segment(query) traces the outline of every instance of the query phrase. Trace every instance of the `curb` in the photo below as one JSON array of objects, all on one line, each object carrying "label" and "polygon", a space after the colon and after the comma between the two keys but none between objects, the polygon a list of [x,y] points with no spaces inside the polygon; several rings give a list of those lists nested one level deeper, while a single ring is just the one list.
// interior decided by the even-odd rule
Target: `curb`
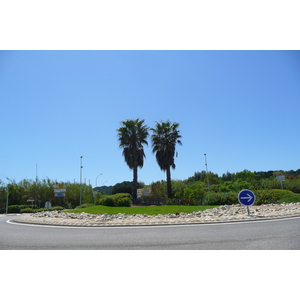
[{"label": "curb", "polygon": [[294,215],[282,216],[266,217],[262,216],[256,217],[250,217],[245,219],[225,220],[208,221],[182,222],[160,222],[162,223],[155,222],[151,223],[147,222],[142,222],[134,223],[134,222],[126,224],[109,224],[101,223],[103,224],[96,223],[92,224],[92,222],[86,222],[87,224],[76,224],[61,222],[60,223],[58,219],[56,222],[52,220],[48,222],[39,222],[37,219],[37,222],[24,221],[15,219],[9,221],[13,223],[25,224],[38,225],[51,226],[74,227],[80,228],[85,227],[96,228],[96,227],[100,228],[105,227],[138,227],[163,226],[174,225],[178,226],[183,225],[205,225],[216,224],[237,223],[246,222],[253,221],[253,222],[257,221],[278,220],[283,219],[300,218],[300,214],[296,214]]}]

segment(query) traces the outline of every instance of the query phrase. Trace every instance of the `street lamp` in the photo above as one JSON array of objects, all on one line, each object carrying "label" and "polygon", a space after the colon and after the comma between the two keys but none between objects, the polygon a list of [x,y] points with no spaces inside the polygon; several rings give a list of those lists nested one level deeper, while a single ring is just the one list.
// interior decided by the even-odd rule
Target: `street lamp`
[{"label": "street lamp", "polygon": [[208,171],[207,162],[206,158],[206,154],[204,154],[205,158],[206,172],[207,176],[207,180],[208,190],[210,190],[209,182]]},{"label": "street lamp", "polygon": [[9,194],[8,185],[7,187],[6,200],[6,216],[8,213],[8,198]]},{"label": "street lamp", "polygon": [[101,175],[103,174],[101,172],[96,178],[95,183],[95,187],[97,187],[97,178]]},{"label": "street lamp", "polygon": [[82,201],[82,168],[83,168],[82,164],[82,160],[83,156],[80,156],[80,207],[81,209]]}]

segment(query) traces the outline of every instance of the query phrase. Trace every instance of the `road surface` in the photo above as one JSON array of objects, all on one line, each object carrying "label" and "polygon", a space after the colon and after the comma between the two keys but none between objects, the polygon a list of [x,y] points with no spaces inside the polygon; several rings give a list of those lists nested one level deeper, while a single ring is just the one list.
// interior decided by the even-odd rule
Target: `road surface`
[{"label": "road surface", "polygon": [[117,249],[132,250],[146,249],[151,250],[157,249],[162,250],[171,250],[182,249],[192,250],[211,249],[224,250],[237,249],[235,250],[276,249],[280,250],[289,249],[300,249],[300,217],[286,219],[267,221],[255,221],[213,224],[157,226],[125,227],[76,227],[42,226],[38,225],[13,223],[12,220],[18,216],[0,216],[0,249],[15,250],[74,250],[78,249],[83,250]]}]

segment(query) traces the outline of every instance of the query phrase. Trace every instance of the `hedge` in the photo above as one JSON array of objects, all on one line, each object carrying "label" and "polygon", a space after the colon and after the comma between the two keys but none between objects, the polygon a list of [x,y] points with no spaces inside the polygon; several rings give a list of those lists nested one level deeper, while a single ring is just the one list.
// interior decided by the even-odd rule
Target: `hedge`
[{"label": "hedge", "polygon": [[[226,205],[239,204],[238,197],[238,193],[234,192],[221,192],[217,193],[213,192],[207,192],[202,203],[202,205]],[[272,190],[256,190],[254,191],[253,191],[256,197],[256,201],[255,201],[254,205],[258,205],[265,204],[275,203],[279,200],[279,196],[277,192]]]},{"label": "hedge", "polygon": [[115,207],[130,207],[132,204],[131,195],[127,193],[117,193],[119,194],[111,195],[107,196],[101,199],[99,204],[101,205]]}]

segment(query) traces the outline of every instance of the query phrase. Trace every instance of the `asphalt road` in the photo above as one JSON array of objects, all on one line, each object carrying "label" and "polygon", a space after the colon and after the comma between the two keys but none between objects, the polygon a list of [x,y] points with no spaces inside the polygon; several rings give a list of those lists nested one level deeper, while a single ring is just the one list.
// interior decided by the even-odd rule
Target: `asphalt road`
[{"label": "asphalt road", "polygon": [[103,249],[146,250],[178,250],[199,250],[203,249],[208,250],[214,249],[219,250],[241,250],[245,249],[250,250],[271,250],[300,249],[300,217],[279,220],[265,221],[255,221],[217,224],[185,225],[126,227],[109,227],[103,228],[79,227],[68,227],[29,225],[10,222],[18,216],[0,216],[0,249],[15,250],[99,250]]}]

